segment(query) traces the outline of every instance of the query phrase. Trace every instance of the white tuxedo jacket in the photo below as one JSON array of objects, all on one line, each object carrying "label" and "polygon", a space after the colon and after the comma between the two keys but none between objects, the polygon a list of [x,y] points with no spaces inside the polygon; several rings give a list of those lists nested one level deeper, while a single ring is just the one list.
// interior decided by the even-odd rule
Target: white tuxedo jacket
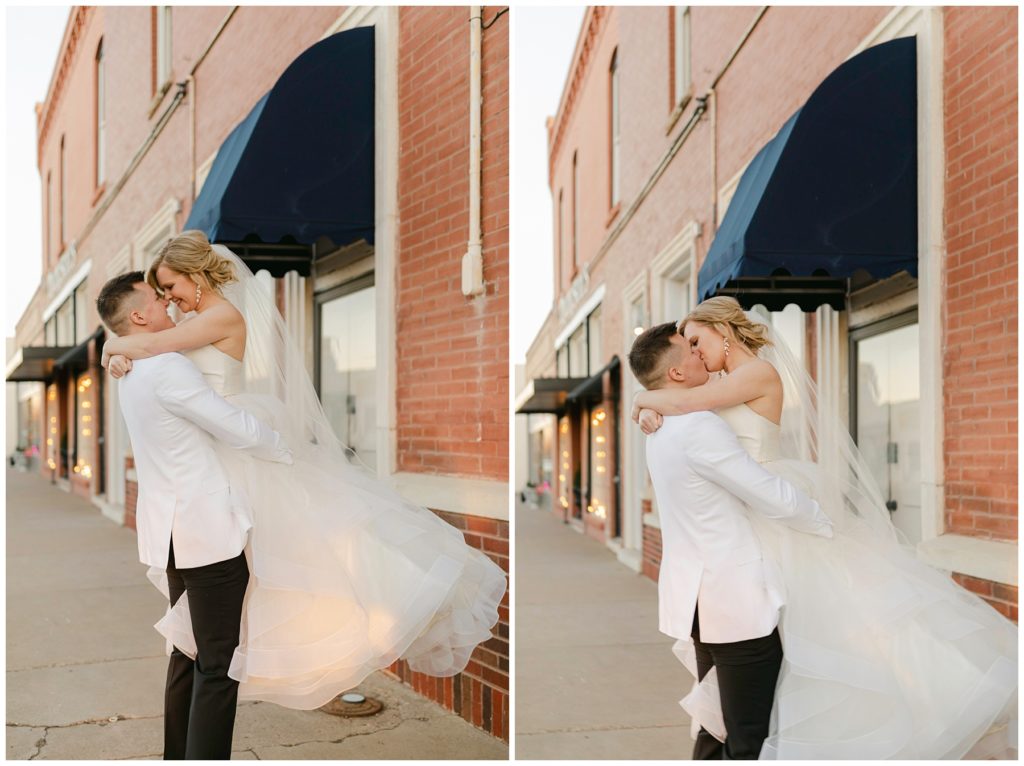
[{"label": "white tuxedo jacket", "polygon": [[746,515],[751,510],[801,531],[832,537],[832,524],[817,504],[786,481],[766,470],[749,456],[725,421],[709,411],[664,418],[662,427],[646,440],[647,462],[657,499],[662,533],[662,557],[659,580],[659,629],[677,639],[689,639],[698,602],[701,641],[709,643],[729,643],[769,635],[778,623],[778,608],[785,602],[785,589],[772,564],[763,560],[761,546]]},{"label": "white tuxedo jacket", "polygon": [[136,520],[140,560],[147,565],[166,569],[170,542],[173,533],[176,567],[191,568],[233,558],[243,550],[251,523],[246,509],[233,502],[227,476],[213,449],[213,437],[269,461],[292,463],[291,453],[278,433],[248,413],[228,403],[211,389],[193,363],[179,353],[169,353],[134,361],[132,371],[119,379],[119,399],[132,444],[139,485]]}]

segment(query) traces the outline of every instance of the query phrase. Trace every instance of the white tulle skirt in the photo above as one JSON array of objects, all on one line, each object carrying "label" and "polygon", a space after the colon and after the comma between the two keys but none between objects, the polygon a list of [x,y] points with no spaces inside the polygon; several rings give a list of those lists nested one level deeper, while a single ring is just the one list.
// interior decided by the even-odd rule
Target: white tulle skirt
[{"label": "white tulle skirt", "polygon": [[[475,647],[490,637],[507,584],[504,571],[481,552],[466,545],[462,533],[425,508],[415,506],[334,451],[288,439],[295,459],[293,465],[270,463],[220,444],[216,449],[227,471],[237,512],[247,515],[252,527],[245,551],[251,574],[243,610],[240,641],[228,674],[240,682],[239,700],[265,700],[295,709],[313,709],[360,683],[369,674],[403,657],[413,670],[441,677],[463,671]],[[196,652],[186,592],[155,627],[172,644],[193,658]],[[267,396],[243,394],[228,398],[288,435],[280,406]],[[167,596],[166,571],[152,568],[149,576]]]},{"label": "white tulle skirt", "polygon": [[[751,520],[763,546],[766,567],[778,567],[787,592],[779,626],[784,652],[770,728],[759,758],[791,760],[1017,758],[1017,627],[986,603],[956,584],[949,576],[918,560],[911,549],[853,522],[837,525],[833,540],[804,534],[751,513]],[[724,742],[726,734],[714,669],[680,703],[695,722]],[[813,463],[785,460],[764,465],[817,498],[826,497]],[[673,651],[696,678],[697,672],[693,641],[678,641]],[[831,518],[841,514],[822,505]]]}]

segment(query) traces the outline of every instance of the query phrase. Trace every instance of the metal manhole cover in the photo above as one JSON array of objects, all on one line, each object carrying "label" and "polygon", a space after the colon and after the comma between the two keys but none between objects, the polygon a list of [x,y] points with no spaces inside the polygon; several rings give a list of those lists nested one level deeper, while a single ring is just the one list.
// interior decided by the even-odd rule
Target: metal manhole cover
[{"label": "metal manhole cover", "polygon": [[378,714],[383,708],[383,704],[378,700],[366,697],[357,693],[347,693],[335,698],[320,708],[323,712],[342,717],[363,717]]}]

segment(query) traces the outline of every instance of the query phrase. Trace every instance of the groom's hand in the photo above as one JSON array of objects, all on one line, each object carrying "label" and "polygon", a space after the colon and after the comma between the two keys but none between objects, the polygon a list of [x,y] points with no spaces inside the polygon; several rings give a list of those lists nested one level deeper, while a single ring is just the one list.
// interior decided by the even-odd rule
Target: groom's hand
[{"label": "groom's hand", "polygon": [[662,415],[653,410],[647,409],[641,409],[639,416],[639,422],[642,432],[648,435],[652,434],[660,428],[663,423],[663,419]]},{"label": "groom's hand", "polygon": [[116,379],[122,377],[132,369],[132,363],[130,359],[120,354],[117,354],[110,357],[107,367],[109,373]]}]

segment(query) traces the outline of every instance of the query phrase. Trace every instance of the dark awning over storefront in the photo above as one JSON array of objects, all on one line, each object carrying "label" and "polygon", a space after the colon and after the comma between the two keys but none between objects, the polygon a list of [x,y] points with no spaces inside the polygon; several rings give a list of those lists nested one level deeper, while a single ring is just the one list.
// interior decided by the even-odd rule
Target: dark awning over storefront
[{"label": "dark awning over storefront", "polygon": [[916,41],[910,36],[869,48],[838,67],[819,86],[804,105],[759,152],[744,173],[699,274],[698,292],[702,300],[717,294],[735,295],[746,307],[764,302],[771,310],[795,302],[807,311],[826,303],[843,310],[848,279],[861,272],[879,280],[905,270],[917,277],[917,234]]},{"label": "dark awning over storefront", "polygon": [[88,346],[94,340],[98,340],[98,350],[102,348],[102,340],[105,335],[104,329],[100,326],[87,338],[82,342],[54,360],[54,367],[75,371],[83,371],[88,368],[89,356]]},{"label": "dark awning over storefront", "polygon": [[231,246],[254,270],[265,268],[277,277],[293,269],[308,277],[314,248],[330,250],[362,240],[374,242],[374,31],[371,26],[334,34],[308,49],[287,68],[276,83],[223,142],[184,228],[204,230],[210,240]]},{"label": "dark awning over storefront", "polygon": [[533,414],[544,413],[560,415],[565,412],[568,393],[588,380],[584,378],[537,378],[529,383],[517,401],[516,412],[520,414]]},{"label": "dark awning over storefront", "polygon": [[613,384],[617,389],[618,378],[615,374],[620,366],[619,356],[615,355],[607,365],[569,392],[566,397],[567,401],[583,403],[600,403],[603,399],[603,380],[605,373],[609,372],[613,373]]},{"label": "dark awning over storefront", "polygon": [[35,381],[46,382],[52,379],[56,360],[74,349],[71,347],[23,347],[17,352],[8,365],[6,382],[26,382]]}]

